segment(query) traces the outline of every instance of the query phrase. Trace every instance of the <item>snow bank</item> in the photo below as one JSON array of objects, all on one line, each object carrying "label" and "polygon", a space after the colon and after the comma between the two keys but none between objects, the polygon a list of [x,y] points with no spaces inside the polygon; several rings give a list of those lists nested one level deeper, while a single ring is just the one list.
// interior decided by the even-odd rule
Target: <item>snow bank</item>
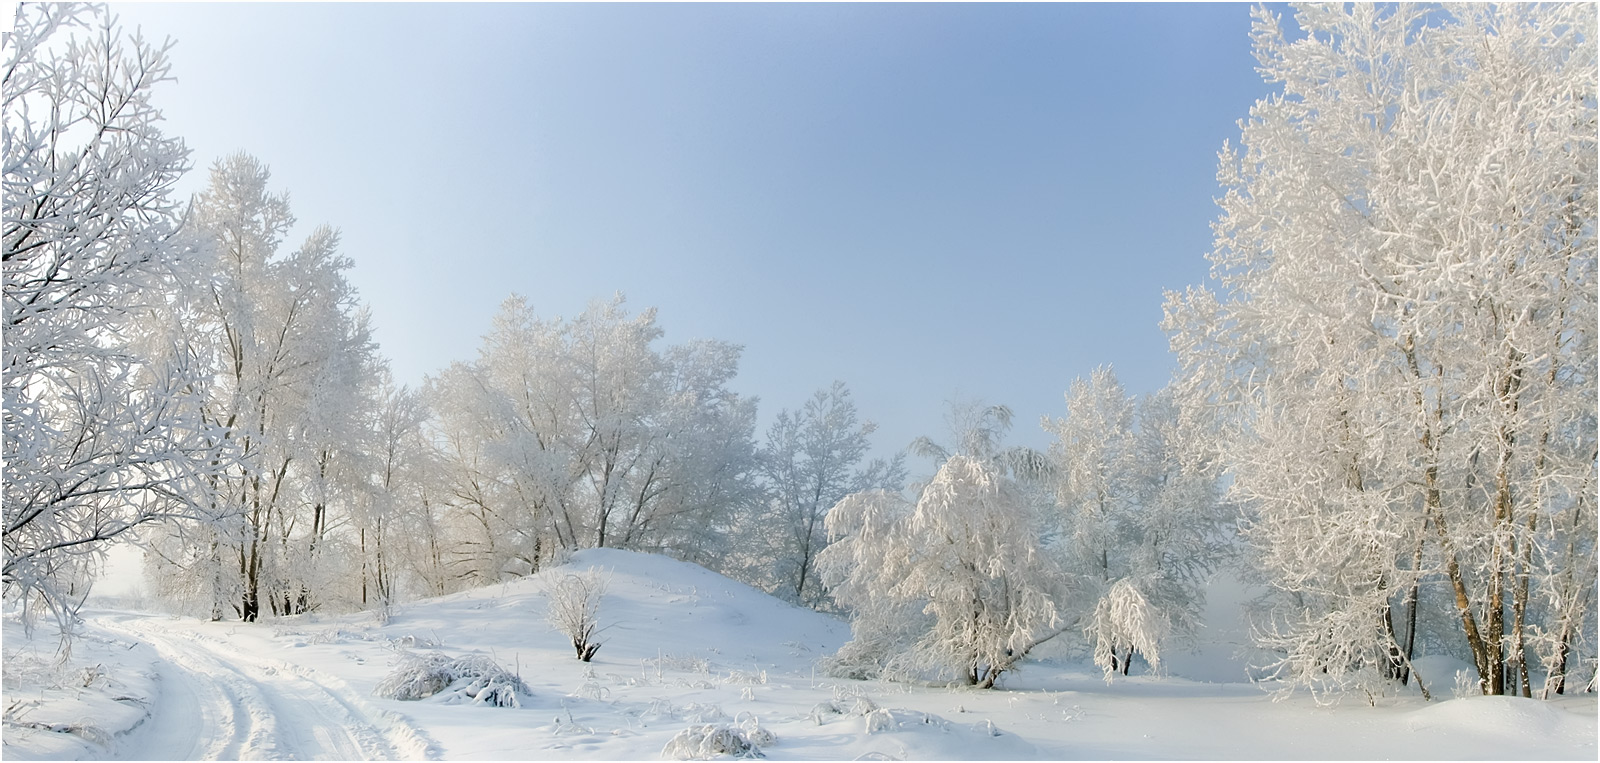
[{"label": "snow bank", "polygon": [[1414,732],[1444,736],[1460,741],[1475,740],[1489,757],[1506,757],[1524,754],[1518,751],[1557,742],[1569,742],[1576,745],[1586,741],[1593,745],[1595,718],[1586,718],[1546,701],[1506,696],[1478,696],[1439,702],[1406,715],[1406,726]]},{"label": "snow bank", "polygon": [[57,652],[59,638],[53,622],[40,622],[32,634],[26,634],[19,619],[8,615],[4,621],[4,733],[0,737],[4,759],[66,760],[107,757],[114,753],[121,739],[147,721],[159,691],[150,650],[94,632],[86,632],[73,642],[71,656],[64,660]]}]

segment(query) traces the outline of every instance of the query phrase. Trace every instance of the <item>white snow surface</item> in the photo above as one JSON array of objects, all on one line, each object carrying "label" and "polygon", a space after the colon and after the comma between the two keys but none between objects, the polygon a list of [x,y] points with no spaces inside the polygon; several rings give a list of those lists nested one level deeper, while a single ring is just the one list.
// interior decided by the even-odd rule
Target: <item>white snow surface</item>
[{"label": "white snow surface", "polygon": [[[839,679],[815,673],[814,662],[849,639],[846,623],[786,604],[699,567],[657,556],[602,549],[576,553],[566,567],[504,584],[403,605],[382,625],[372,614],[290,617],[253,625],[109,610],[91,612],[67,663],[55,659],[56,636],[42,626],[29,638],[12,617],[5,622],[3,758],[17,759],[662,759],[687,750],[680,734],[732,729],[770,759],[1579,759],[1596,760],[1597,707],[1594,694],[1542,701],[1503,697],[1453,698],[1447,681],[1439,681],[1430,704],[1411,692],[1320,707],[1304,693],[1276,703],[1259,685],[1136,675],[1108,686],[1094,665],[1061,659],[1028,661],[991,691]],[[379,700],[372,690],[408,654],[485,655],[521,676],[531,692],[516,709],[447,702],[445,693],[420,701]],[[593,567],[609,570],[611,581],[600,609],[602,646],[591,664],[576,661],[571,646],[545,621],[543,587],[550,576]],[[1226,674],[1225,659],[1192,674]]]}]

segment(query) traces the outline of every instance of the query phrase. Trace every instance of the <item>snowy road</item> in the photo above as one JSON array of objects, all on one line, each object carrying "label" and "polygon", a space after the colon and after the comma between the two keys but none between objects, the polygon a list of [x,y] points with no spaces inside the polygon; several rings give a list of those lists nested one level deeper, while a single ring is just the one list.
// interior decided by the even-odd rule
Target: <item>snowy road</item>
[{"label": "snowy road", "polygon": [[160,690],[149,719],[118,744],[115,757],[126,760],[167,759],[207,760],[214,759],[320,760],[394,759],[419,757],[415,733],[394,717],[371,708],[364,699],[337,681],[306,668],[252,654],[223,640],[190,631],[173,631],[162,627],[160,618],[118,613],[94,619],[95,624],[122,637],[144,643],[156,651]]}]

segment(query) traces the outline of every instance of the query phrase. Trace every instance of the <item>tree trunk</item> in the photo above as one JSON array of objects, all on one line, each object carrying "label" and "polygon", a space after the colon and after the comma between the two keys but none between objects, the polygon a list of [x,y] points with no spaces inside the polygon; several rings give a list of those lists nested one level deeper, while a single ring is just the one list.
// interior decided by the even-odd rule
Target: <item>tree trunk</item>
[{"label": "tree trunk", "polygon": [[1423,534],[1419,535],[1416,550],[1413,557],[1412,571],[1417,577],[1413,580],[1413,584],[1407,595],[1407,638],[1404,650],[1404,656],[1407,667],[1406,675],[1402,677],[1402,684],[1407,685],[1411,671],[1410,666],[1415,654],[1414,650],[1416,633],[1420,591],[1420,569],[1425,539],[1426,523],[1424,518]]},{"label": "tree trunk", "polygon": [[1388,603],[1391,599],[1386,599],[1382,614],[1382,619],[1387,642],[1382,659],[1384,678],[1399,681],[1404,685],[1407,677],[1405,672],[1403,655],[1393,621],[1393,606]]},{"label": "tree trunk", "polygon": [[359,549],[361,558],[361,600],[362,608],[365,609],[368,603],[368,563],[366,551],[366,533],[365,528],[361,528],[358,532]]},{"label": "tree trunk", "polygon": [[1444,517],[1442,491],[1439,483],[1435,431],[1443,431],[1443,401],[1431,412],[1427,410],[1422,390],[1423,380],[1414,347],[1414,337],[1407,336],[1404,345],[1409,369],[1416,384],[1413,395],[1418,411],[1427,421],[1420,438],[1420,444],[1427,461],[1423,475],[1423,492],[1425,521],[1431,521],[1441,540],[1441,554],[1445,562],[1447,575],[1452,587],[1459,616],[1480,677],[1480,688],[1486,688],[1482,683],[1492,670],[1498,669],[1498,660],[1490,661],[1488,644],[1480,632],[1468,594],[1463,572],[1457,559]]},{"label": "tree trunk", "polygon": [[[1484,681],[1491,671],[1490,653],[1485,640],[1480,634],[1467,593],[1463,574],[1453,551],[1441,514],[1433,516],[1433,523],[1441,538],[1441,552],[1445,557],[1447,576],[1451,583],[1458,611],[1480,678],[1480,689],[1488,690]],[[1498,667],[1498,663],[1493,663],[1494,667]],[[1435,494],[1432,499],[1438,500]]]},{"label": "tree trunk", "polygon": [[1568,656],[1570,649],[1570,630],[1564,626],[1557,650],[1557,659],[1555,668],[1547,679],[1547,694],[1552,692],[1557,695],[1564,695],[1564,689]]},{"label": "tree trunk", "polygon": [[1516,562],[1515,577],[1516,586],[1513,591],[1513,619],[1510,650],[1510,659],[1514,660],[1517,667],[1516,677],[1520,690],[1520,695],[1531,699],[1531,690],[1524,637],[1527,600],[1529,593],[1529,582],[1533,541],[1537,523],[1537,510],[1530,511],[1528,523],[1528,534],[1521,544],[1521,553]]}]

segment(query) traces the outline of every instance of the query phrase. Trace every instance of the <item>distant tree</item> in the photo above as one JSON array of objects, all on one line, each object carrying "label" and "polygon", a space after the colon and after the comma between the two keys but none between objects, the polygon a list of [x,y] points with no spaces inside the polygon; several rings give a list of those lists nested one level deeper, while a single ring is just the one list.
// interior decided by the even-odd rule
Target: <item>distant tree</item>
[{"label": "distant tree", "polygon": [[871,447],[868,438],[876,425],[860,421],[849,391],[843,382],[835,382],[829,389],[819,390],[796,412],[781,411],[767,431],[766,443],[758,455],[759,473],[766,490],[765,502],[742,518],[745,529],[734,542],[744,548],[745,576],[762,584],[776,595],[804,606],[817,607],[828,601],[816,565],[817,555],[828,545],[824,521],[827,511],[850,493],[876,489],[900,490],[906,476],[902,456],[862,463]]},{"label": "distant tree", "polygon": [[1169,640],[1192,640],[1204,602],[1204,585],[1225,555],[1221,518],[1214,477],[1183,462],[1187,446],[1181,417],[1168,391],[1138,400],[1126,393],[1109,367],[1100,367],[1087,379],[1075,380],[1067,394],[1067,417],[1045,420],[1044,427],[1058,436],[1050,451],[1056,487],[1057,533],[1052,547],[1074,579],[1094,657],[1109,678],[1118,673],[1127,674],[1135,651],[1156,667]]},{"label": "distant tree", "polygon": [[179,352],[158,315],[168,308],[162,297],[184,281],[187,253],[177,238],[183,218],[170,192],[187,166],[184,144],[159,130],[161,115],[151,100],[154,87],[169,78],[166,49],[123,34],[106,8],[32,3],[18,7],[15,28],[6,33],[3,90],[4,166],[3,576],[7,599],[38,600],[69,626],[106,542],[154,520],[190,516],[209,501],[208,479],[228,459],[216,431],[200,418],[198,402],[206,377]]},{"label": "distant tree", "polygon": [[423,429],[429,415],[418,392],[395,384],[385,370],[364,445],[361,489],[352,505],[351,528],[360,557],[360,606],[386,612],[400,594],[409,574],[415,577],[418,591],[425,594],[442,593],[429,584],[436,556],[437,535],[429,513],[428,486],[435,473],[434,454]]},{"label": "distant tree", "polygon": [[426,395],[436,416],[432,425],[446,484],[439,506],[455,557],[448,561],[463,584],[496,580],[503,574],[527,574],[562,551],[601,546],[667,553],[700,562],[715,553],[732,508],[748,504],[754,457],[754,402],[726,389],[736,371],[739,348],[722,342],[702,341],[660,350],[653,346],[661,334],[652,309],[630,317],[620,299],[595,303],[572,321],[536,319],[524,299],[514,296],[503,305],[475,363],[458,363],[428,382]]},{"label": "distant tree", "polygon": [[1180,404],[1211,417],[1232,498],[1250,510],[1248,536],[1276,593],[1270,617],[1257,630],[1279,659],[1269,667],[1292,686],[1339,687],[1408,680],[1430,596],[1457,624],[1449,647],[1473,661],[1486,694],[1562,692],[1577,654],[1592,655],[1595,643],[1596,295],[1596,58],[1594,5],[1355,6],[1298,6],[1295,20],[1305,37],[1291,40],[1272,13],[1257,9],[1253,36],[1263,78],[1283,91],[1255,104],[1238,147],[1224,147],[1218,176],[1224,187],[1212,261],[1215,286],[1169,295],[1166,324],[1183,368]]}]

